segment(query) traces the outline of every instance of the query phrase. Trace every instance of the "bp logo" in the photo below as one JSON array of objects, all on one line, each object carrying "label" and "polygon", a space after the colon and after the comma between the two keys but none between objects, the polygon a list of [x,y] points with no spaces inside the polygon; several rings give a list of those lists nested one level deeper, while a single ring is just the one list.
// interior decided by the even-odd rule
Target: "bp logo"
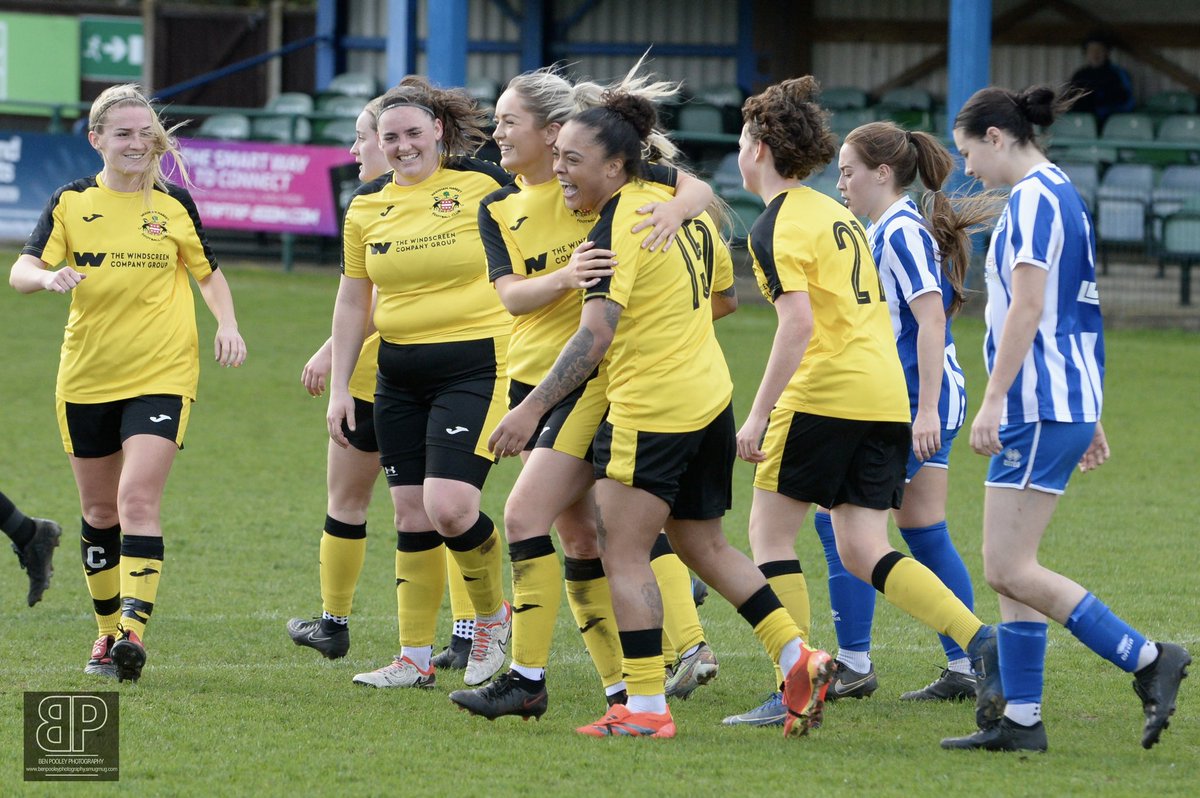
[{"label": "bp logo", "polygon": [[157,211],[146,211],[142,216],[141,232],[144,238],[154,241],[163,241],[167,236],[167,217],[163,214]]},{"label": "bp logo", "polygon": [[443,187],[434,192],[432,210],[434,215],[443,218],[450,218],[461,212],[461,203],[459,197],[462,193],[460,188],[453,187]]}]

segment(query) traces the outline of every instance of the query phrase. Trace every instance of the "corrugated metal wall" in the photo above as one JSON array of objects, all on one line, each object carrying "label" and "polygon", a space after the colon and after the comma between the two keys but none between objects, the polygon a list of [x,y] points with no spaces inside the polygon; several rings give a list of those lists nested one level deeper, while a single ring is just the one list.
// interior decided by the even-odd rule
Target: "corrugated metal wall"
[{"label": "corrugated metal wall", "polygon": [[[696,44],[735,45],[737,33],[737,3],[733,0],[658,0],[654,2],[606,0],[584,15],[570,33],[570,42],[630,42],[653,41],[660,44]],[[938,51],[940,45],[916,44],[881,45],[871,42],[818,42],[813,49],[813,72],[825,86],[875,86]],[[1061,83],[1083,62],[1080,46],[1072,43],[1061,46],[995,46],[992,61],[992,83],[1018,88],[1035,83]],[[818,18],[846,20],[867,19],[926,19],[942,29],[948,25],[948,0],[817,0],[813,8]],[[1175,0],[1089,0],[1087,7],[1094,14],[1117,25],[1122,21],[1155,22],[1200,21],[1200,3]],[[653,71],[693,87],[736,83],[736,64],[734,58],[654,56]],[[472,39],[518,42],[520,29],[490,0],[469,0],[469,34]],[[517,54],[472,53],[468,55],[467,79],[488,78],[502,83],[520,70]],[[1113,58],[1129,70],[1139,97],[1181,88],[1178,83],[1118,51]],[[387,0],[360,0],[353,5],[350,33],[357,35],[379,35],[387,30]],[[606,80],[622,75],[634,61],[632,56],[586,56],[572,57],[572,73]],[[354,52],[349,55],[349,68],[385,75],[383,53]],[[1200,72],[1200,46],[1195,49],[1164,50],[1162,54],[1193,72]],[[914,84],[940,97],[946,93],[946,72],[943,68]],[[562,0],[555,5],[560,18],[566,18],[582,7],[586,0]],[[993,12],[998,15],[1014,8],[1023,0],[993,0]],[[423,0],[418,10],[418,36],[427,35]],[[1052,10],[1039,13],[1038,20],[1054,21],[1060,19]],[[421,53],[417,70],[425,71],[428,57]],[[519,12],[522,3],[511,0]]]}]

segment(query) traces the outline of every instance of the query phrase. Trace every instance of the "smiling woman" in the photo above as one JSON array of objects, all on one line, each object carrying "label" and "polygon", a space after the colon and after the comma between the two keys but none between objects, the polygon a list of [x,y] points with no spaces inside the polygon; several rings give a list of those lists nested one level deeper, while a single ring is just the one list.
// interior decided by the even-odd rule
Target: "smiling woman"
[{"label": "smiling woman", "polygon": [[[238,331],[231,293],[204,236],[196,206],[186,189],[166,182],[161,159],[169,152],[182,164],[174,141],[137,85],[106,88],[94,103],[89,118],[89,141],[104,160],[101,173],[61,187],[50,200],[11,271],[10,284],[22,294],[44,290],[72,296],[56,389],[58,417],[63,443],[75,475],[81,503],[83,564],[99,630],[85,673],[137,681],[147,656],[142,640],[153,608],[164,559],[160,507],[168,472],[183,441],[198,382],[198,341],[189,273],[218,322],[214,358],[224,366],[239,366],[245,358],[245,345]],[[54,271],[70,254],[74,260]]]}]

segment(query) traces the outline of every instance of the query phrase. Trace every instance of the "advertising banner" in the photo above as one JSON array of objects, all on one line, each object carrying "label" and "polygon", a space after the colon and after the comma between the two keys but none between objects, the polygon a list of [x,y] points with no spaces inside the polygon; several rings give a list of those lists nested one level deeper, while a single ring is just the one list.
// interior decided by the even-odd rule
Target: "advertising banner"
[{"label": "advertising banner", "polygon": [[[353,159],[344,148],[327,146],[296,146],[265,143],[180,140],[192,184],[190,189],[206,228],[334,236],[339,234],[340,208],[337,195]],[[103,164],[84,136],[0,132],[0,239],[24,242],[56,189],[76,179],[98,173]],[[167,164],[167,174],[177,180],[173,164]]]}]

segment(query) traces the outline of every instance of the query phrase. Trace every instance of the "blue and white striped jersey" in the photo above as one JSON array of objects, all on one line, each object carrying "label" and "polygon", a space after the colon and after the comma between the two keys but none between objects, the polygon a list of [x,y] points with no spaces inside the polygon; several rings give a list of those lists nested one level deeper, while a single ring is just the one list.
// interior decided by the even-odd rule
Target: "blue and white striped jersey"
[{"label": "blue and white striped jersey", "polygon": [[[937,246],[916,205],[907,195],[892,204],[879,219],[868,228],[868,235],[888,303],[899,356],[904,369],[912,415],[915,419],[919,396],[919,378],[917,344],[918,323],[908,304],[917,297],[932,292],[941,293],[943,308],[948,308],[953,298],[953,288],[939,266]],[[958,361],[948,318],[946,323],[942,381],[938,409],[943,429],[952,430],[963,426],[966,410],[965,380]]]},{"label": "blue and white striped jersey", "polygon": [[991,240],[986,266],[988,297],[984,350],[986,365],[991,373],[1012,297],[1012,274],[1015,264],[1022,263],[1048,271],[1043,310],[1034,341],[1009,391],[1001,424],[1050,420],[1062,422],[1094,422],[1100,418],[1105,357],[1102,324],[1095,268],[1095,239],[1092,221],[1082,199],[1065,174],[1050,162],[1042,162],[1015,184]]}]

